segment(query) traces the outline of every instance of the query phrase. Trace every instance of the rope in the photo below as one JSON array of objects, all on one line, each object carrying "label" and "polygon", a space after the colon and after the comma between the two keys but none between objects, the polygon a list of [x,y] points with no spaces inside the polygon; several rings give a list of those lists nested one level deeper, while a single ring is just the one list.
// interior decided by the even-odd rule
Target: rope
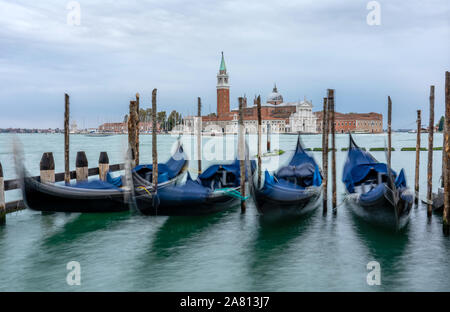
[{"label": "rope", "polygon": [[137,188],[145,190],[148,194],[148,195],[152,196],[152,195],[148,189],[146,187],[142,186],[138,186]]},{"label": "rope", "polygon": [[195,168],[187,168],[187,170],[195,173],[200,174],[203,172]]},{"label": "rope", "polygon": [[229,196],[236,198],[241,199],[241,201],[243,201],[247,200],[250,196],[242,196],[240,192],[234,189],[230,188],[219,188],[221,189],[216,189],[215,192],[218,191],[222,191]]},{"label": "rope", "polygon": [[152,195],[150,191],[144,186],[138,186],[137,188],[145,190],[150,197],[151,197],[153,201],[152,204],[155,209],[155,215],[158,215],[158,207],[160,203],[159,197],[157,193],[155,192],[156,193]]}]

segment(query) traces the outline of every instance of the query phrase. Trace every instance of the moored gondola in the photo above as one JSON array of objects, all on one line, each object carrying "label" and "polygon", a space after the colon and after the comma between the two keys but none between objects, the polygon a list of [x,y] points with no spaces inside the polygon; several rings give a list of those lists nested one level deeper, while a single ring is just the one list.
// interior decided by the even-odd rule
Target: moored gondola
[{"label": "moored gondola", "polygon": [[392,228],[401,229],[408,223],[413,200],[413,195],[407,187],[405,175],[403,168],[398,174],[384,163],[380,163],[369,153],[359,148],[354,141],[351,135],[348,136],[350,141],[347,159],[344,167],[342,179],[346,187],[347,194],[346,201],[354,213],[367,221]]},{"label": "moored gondola", "polygon": [[[184,152],[183,147],[180,141],[178,141],[178,145],[175,152],[166,163],[158,163],[158,190],[174,184],[182,179],[188,167],[189,162],[185,153]],[[132,177],[134,186],[136,192],[144,194],[148,191],[153,191],[154,187],[152,183],[153,175],[153,164],[147,164],[145,165],[137,165],[132,171]]]},{"label": "moored gondola", "polygon": [[[109,173],[107,175],[107,181],[93,180],[67,185],[60,184],[42,183],[39,177],[30,177],[24,174],[22,178],[22,190],[24,201],[27,207],[33,210],[53,212],[72,212],[91,213],[129,211],[130,204],[134,203],[133,198],[132,185],[126,186],[124,182],[125,178],[121,176],[113,179]],[[179,144],[176,152],[165,164],[158,164],[158,168],[161,168],[161,182],[157,188],[163,188],[175,183],[181,178],[188,163],[186,156],[183,152],[182,146]],[[148,189],[151,189],[151,183],[144,179],[149,176],[147,174],[152,165],[141,165],[136,167],[132,170],[133,182],[144,180],[146,187],[139,188],[140,185],[135,185],[137,192],[142,196],[152,197]]]},{"label": "moored gondola", "polygon": [[188,175],[185,183],[172,185],[159,189],[155,195],[151,199],[143,193],[136,194],[136,202],[137,206],[143,214],[150,215],[185,216],[210,214],[228,209],[238,204],[241,200],[240,191],[240,172],[239,161],[237,160],[230,164],[216,164],[209,167],[194,180]]},{"label": "moored gondola", "polygon": [[72,185],[58,185],[46,183],[41,183],[39,178],[31,177],[25,177],[23,180],[23,198],[26,206],[32,210],[52,212],[90,212],[94,213],[105,212],[116,212],[129,210],[128,205],[127,195],[131,195],[129,191],[117,187],[112,184],[98,180],[79,183]]},{"label": "moored gondola", "polygon": [[[443,187],[439,187],[437,193],[432,193],[432,211],[435,213],[439,214],[443,214],[444,202],[444,189]],[[428,203],[426,201],[422,201],[426,204]]]},{"label": "moored gondola", "polygon": [[266,170],[264,176],[264,183],[260,189],[253,180],[251,184],[251,192],[257,208],[259,212],[265,215],[278,216],[291,216],[302,215],[312,211],[318,207],[317,203],[321,193],[322,178],[320,170],[313,157],[307,154],[302,146],[300,136],[298,136],[297,144],[295,152],[287,166],[282,167],[273,175]]}]

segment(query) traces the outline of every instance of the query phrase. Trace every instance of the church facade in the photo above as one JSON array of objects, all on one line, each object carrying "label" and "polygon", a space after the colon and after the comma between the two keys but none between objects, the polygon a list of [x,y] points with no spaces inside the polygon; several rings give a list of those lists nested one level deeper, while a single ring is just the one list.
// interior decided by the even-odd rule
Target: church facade
[{"label": "church facade", "polygon": [[[311,101],[306,100],[295,102],[284,102],[283,96],[279,93],[276,84],[272,91],[266,98],[266,102],[261,104],[262,126],[262,132],[281,133],[316,133],[317,129],[317,118],[312,111],[313,106]],[[238,109],[230,110],[230,90],[229,77],[226,66],[223,53],[221,60],[219,71],[217,75],[217,112],[215,116],[202,116],[202,128],[204,132],[227,133],[237,133],[239,112]],[[256,97],[253,101],[253,106],[247,106],[247,98],[244,98],[244,107],[243,111],[244,119],[244,124],[249,133],[256,133],[257,125],[257,116]],[[187,117],[185,126],[194,125],[194,120],[198,117]]]}]

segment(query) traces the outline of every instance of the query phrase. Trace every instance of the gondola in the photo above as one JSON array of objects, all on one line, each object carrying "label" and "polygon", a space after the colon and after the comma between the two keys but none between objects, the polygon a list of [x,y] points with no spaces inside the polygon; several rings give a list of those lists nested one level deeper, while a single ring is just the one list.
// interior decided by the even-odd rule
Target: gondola
[{"label": "gondola", "polygon": [[[184,154],[183,146],[179,140],[175,153],[171,156],[167,162],[158,164],[158,190],[174,184],[178,182],[183,178],[184,174],[187,170],[189,162],[185,153]],[[144,165],[139,165],[132,169],[131,174],[135,191],[139,194],[145,195],[154,191],[153,180],[153,164],[142,164]],[[108,176],[107,181],[117,186],[122,186],[124,177],[123,176],[113,179]]]},{"label": "gondola", "polygon": [[[141,191],[140,195],[136,194],[136,202],[137,206],[142,213],[148,215],[187,216],[211,214],[228,209],[238,204],[241,200],[240,191],[240,171],[239,160],[235,160],[232,164],[216,164],[209,167],[194,180],[193,180],[188,172],[186,183],[179,183],[162,188],[158,188],[157,193],[150,198]],[[255,166],[254,160],[252,165]]]},{"label": "gondola", "polygon": [[296,216],[303,215],[310,212],[318,207],[317,202],[320,197],[322,186],[322,176],[319,168],[313,157],[307,154],[302,146],[300,136],[298,136],[297,144],[295,152],[290,160],[288,165],[282,167],[273,175],[266,170],[264,174],[264,182],[261,188],[256,185],[254,179],[251,184],[251,193],[254,199],[258,211],[264,215],[277,216]]},{"label": "gondola", "polygon": [[[443,214],[444,202],[444,189],[443,187],[439,187],[437,193],[432,193],[432,211],[438,214]],[[426,204],[428,202],[422,201]]]},{"label": "gondola", "polygon": [[[109,173],[107,175],[107,181],[93,180],[68,185],[44,183],[41,183],[39,177],[30,177],[23,174],[22,183],[22,190],[24,202],[28,208],[37,211],[60,212],[98,213],[107,212],[116,212],[129,210],[129,206],[133,201],[133,195],[130,188],[125,187],[123,182],[124,178],[121,176],[113,179]],[[176,153],[164,164],[158,164],[163,172],[165,168],[171,171],[162,174],[163,181],[160,186],[165,187],[176,182],[183,173],[183,169],[187,166],[187,160],[182,150],[181,144],[179,145]],[[148,167],[148,165],[136,166],[133,170],[133,181],[135,176],[140,177],[142,173],[142,168]]]},{"label": "gondola", "polygon": [[370,222],[387,227],[399,229],[405,227],[409,220],[413,199],[413,194],[407,187],[404,169],[398,174],[384,163],[380,163],[369,153],[359,148],[354,141],[351,135],[348,136],[350,140],[347,159],[344,166],[342,180],[346,188],[346,201],[353,212],[358,216]]},{"label": "gondola", "polygon": [[128,206],[127,196],[130,192],[104,181],[97,180],[79,183],[71,185],[61,185],[45,183],[41,183],[39,177],[25,177],[23,180],[23,197],[25,205],[30,209],[38,211],[57,212],[92,212],[92,213],[125,211],[129,209]]}]

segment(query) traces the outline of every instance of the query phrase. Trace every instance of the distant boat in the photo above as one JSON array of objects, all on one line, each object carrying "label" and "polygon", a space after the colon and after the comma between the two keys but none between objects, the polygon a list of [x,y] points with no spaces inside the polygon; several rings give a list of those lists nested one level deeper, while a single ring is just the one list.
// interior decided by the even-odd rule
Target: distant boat
[{"label": "distant boat", "polygon": [[105,137],[113,135],[113,133],[109,133],[101,132],[92,131],[86,134],[85,135],[85,136],[92,137]]}]

